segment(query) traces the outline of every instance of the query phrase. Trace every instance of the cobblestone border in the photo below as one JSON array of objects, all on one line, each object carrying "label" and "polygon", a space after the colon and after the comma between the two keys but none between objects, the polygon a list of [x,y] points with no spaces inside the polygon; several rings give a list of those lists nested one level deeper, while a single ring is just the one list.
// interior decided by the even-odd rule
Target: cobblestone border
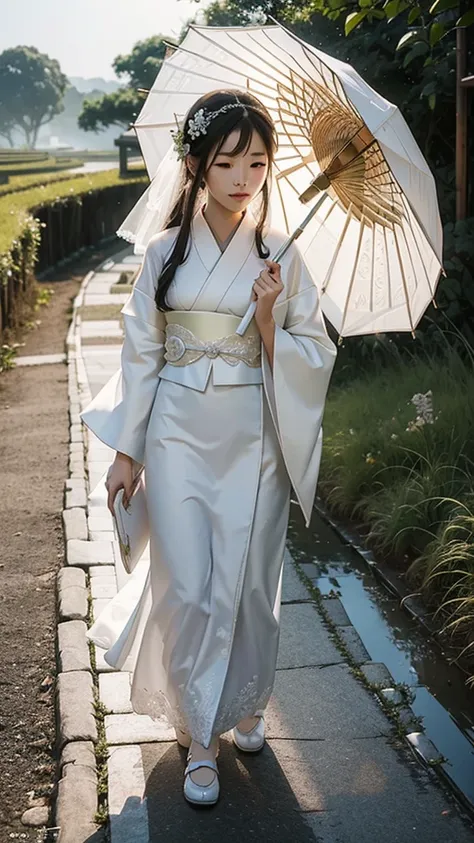
[{"label": "cobblestone border", "polygon": [[89,643],[86,637],[89,603],[86,574],[80,548],[89,539],[86,516],[87,496],[84,435],[80,417],[81,405],[87,398],[88,386],[78,344],[80,324],[80,309],[88,283],[96,272],[92,271],[85,276],[73,304],[73,314],[66,340],[68,375],[69,421],[69,475],[65,482],[62,518],[67,563],[57,574],[57,661],[56,698],[57,746],[60,753],[58,786],[54,812],[57,843],[83,843],[87,839],[101,840],[105,829],[97,822],[98,802],[98,778],[96,758],[96,747],[99,739],[96,712],[97,704]]},{"label": "cobblestone border", "polygon": [[[57,695],[57,741],[61,752],[60,773],[55,810],[55,840],[59,843],[84,843],[89,839],[99,843],[112,837],[115,843],[130,843],[130,834],[124,835],[126,829],[144,843],[148,840],[148,822],[144,803],[138,811],[129,811],[127,788],[132,781],[139,797],[145,788],[139,748],[133,743],[140,738],[145,741],[169,739],[169,735],[151,733],[133,721],[123,734],[123,715],[114,713],[106,707],[111,699],[117,712],[117,686],[110,683],[113,678],[128,679],[125,674],[118,674],[105,663],[102,654],[86,637],[86,631],[100,607],[108,601],[117,588],[112,523],[105,530],[103,516],[90,510],[87,498],[89,485],[88,432],[82,424],[79,413],[92,398],[82,353],[81,327],[83,302],[89,284],[101,271],[108,272],[118,260],[123,248],[87,274],[73,303],[73,316],[66,340],[68,370],[70,423],[69,476],[65,482],[65,501],[62,515],[66,550],[65,565],[58,574]],[[132,711],[126,702],[126,682],[123,689],[123,713]],[[114,746],[126,743],[131,746]]]},{"label": "cobblestone border", "polygon": [[[408,686],[395,682],[392,676],[391,687],[381,687],[379,683],[374,683],[363,670],[364,677],[360,677],[376,694],[388,716],[397,723],[398,731],[415,755],[454,795],[471,820],[474,816],[474,807],[450,775],[448,766],[443,763],[446,759],[424,732],[422,721],[415,714],[409,702]],[[376,560],[372,552],[361,545],[361,538],[356,532],[345,527],[331,514],[319,495],[314,507],[318,515],[354,550],[366,567],[389,593],[400,598],[400,605],[409,617],[416,620],[441,650],[444,645],[424,606],[411,594],[404,592],[398,577]],[[322,594],[300,568],[299,575],[315,595],[322,612],[326,614]],[[360,670],[348,651],[348,657],[353,662],[351,666],[355,672],[360,674]],[[340,645],[344,648],[344,641],[340,640]]]}]

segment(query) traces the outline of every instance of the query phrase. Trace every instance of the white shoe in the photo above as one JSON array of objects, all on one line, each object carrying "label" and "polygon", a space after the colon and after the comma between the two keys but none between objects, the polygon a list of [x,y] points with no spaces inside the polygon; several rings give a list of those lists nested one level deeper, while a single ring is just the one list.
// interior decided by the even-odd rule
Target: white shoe
[{"label": "white shoe", "polygon": [[232,730],[232,737],[235,744],[240,750],[247,752],[257,752],[263,748],[265,741],[265,732],[264,713],[262,709],[254,713],[259,718],[256,724],[249,732],[242,732],[236,725]]},{"label": "white shoe", "polygon": [[[192,761],[192,753],[188,754],[188,763],[185,770],[184,791],[184,795],[188,802],[195,804],[208,805],[216,803],[219,797],[219,792],[220,788],[219,783],[217,763],[210,760]],[[195,770],[203,767],[207,767],[214,771],[214,776],[210,784],[205,786],[195,783],[189,774]]]}]

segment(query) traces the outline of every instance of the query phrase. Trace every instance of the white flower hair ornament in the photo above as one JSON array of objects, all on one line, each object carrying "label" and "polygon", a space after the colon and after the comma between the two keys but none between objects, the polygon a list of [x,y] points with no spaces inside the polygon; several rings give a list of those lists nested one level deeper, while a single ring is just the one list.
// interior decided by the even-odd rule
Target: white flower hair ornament
[{"label": "white flower hair ornament", "polygon": [[234,103],[229,103],[223,106],[219,110],[209,112],[204,108],[199,109],[188,122],[188,128],[186,132],[182,129],[170,130],[174,141],[174,149],[179,160],[183,160],[190,151],[190,143],[186,141],[186,136],[193,140],[201,135],[207,134],[207,129],[210,124],[219,114],[224,113],[230,109],[239,107],[244,109],[244,116],[248,115],[247,109],[252,107],[244,104],[238,100]]}]

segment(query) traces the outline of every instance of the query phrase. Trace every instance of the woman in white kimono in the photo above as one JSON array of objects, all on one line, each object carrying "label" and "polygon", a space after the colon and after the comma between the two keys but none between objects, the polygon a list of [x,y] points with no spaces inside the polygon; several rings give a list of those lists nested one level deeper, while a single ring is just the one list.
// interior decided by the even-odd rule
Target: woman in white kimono
[{"label": "woman in white kimono", "polygon": [[[112,646],[105,659],[122,668],[124,655],[134,646],[132,705],[135,711],[169,719],[181,744],[190,747],[184,785],[185,798],[199,804],[215,803],[220,792],[216,759],[219,735],[231,729],[234,741],[242,750],[257,751],[264,743],[264,712],[273,688],[278,647],[281,577],[292,485],[309,525],[321,457],[323,408],[337,349],[327,335],[315,286],[294,243],[279,264],[266,259],[286,241],[285,233],[265,228],[275,136],[271,117],[262,104],[245,91],[218,91],[203,96],[188,113],[182,130],[175,134],[175,149],[182,162],[183,186],[165,229],[151,237],[133,290],[123,309],[125,335],[120,370],[82,413],[83,421],[102,441],[118,451],[108,478],[109,508],[119,487],[130,494],[134,464],[144,465],[150,526],[150,600],[121,634],[119,659]],[[243,339],[234,333],[251,299],[256,300],[256,313]],[[259,195],[262,209],[257,220],[248,206]]]}]

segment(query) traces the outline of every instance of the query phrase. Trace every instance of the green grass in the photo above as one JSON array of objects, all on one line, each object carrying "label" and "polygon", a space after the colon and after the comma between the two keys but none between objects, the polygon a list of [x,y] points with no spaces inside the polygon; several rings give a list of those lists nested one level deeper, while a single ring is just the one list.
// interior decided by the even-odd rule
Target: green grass
[{"label": "green grass", "polygon": [[81,177],[82,174],[71,174],[67,172],[62,171],[58,172],[14,176],[10,177],[8,184],[0,184],[0,196],[35,187],[39,187],[44,184],[72,179]]},{"label": "green grass", "polygon": [[[474,664],[474,507],[463,505],[461,501],[452,500],[453,510],[457,511],[419,557],[411,565],[409,570],[412,577],[418,581],[423,592],[437,608],[434,617],[440,618],[444,631],[460,644],[461,649],[460,656],[464,656],[470,665]],[[474,674],[468,678],[468,684],[474,685]]]},{"label": "green grass", "polygon": [[[10,250],[13,241],[18,238],[22,230],[25,218],[34,209],[54,201],[72,195],[80,195],[90,191],[102,189],[125,182],[119,176],[117,169],[97,173],[87,174],[62,181],[49,183],[16,193],[0,196],[0,255]],[[143,178],[129,178],[127,181],[143,181]]]},{"label": "green grass", "polygon": [[[360,376],[348,385],[330,387],[324,421],[324,446],[319,479],[319,492],[332,510],[354,521],[366,532],[368,543],[380,554],[389,554],[406,573],[408,582],[421,591],[440,617],[446,630],[463,646],[472,637],[474,630],[474,419],[474,370],[472,353],[464,358],[448,348],[440,358],[421,356],[410,363],[399,362],[378,373]],[[408,430],[418,415],[411,396],[432,390],[433,422]]]},{"label": "green grass", "polygon": [[45,151],[32,151],[17,149],[10,149],[8,150],[0,148],[0,163],[11,161],[18,163],[30,161],[38,161],[45,160],[49,157],[49,153]]},{"label": "green grass", "polygon": [[[399,363],[377,374],[357,379],[349,385],[329,392],[324,423],[325,445],[320,474],[320,487],[331,506],[342,514],[359,520],[369,529],[372,542],[382,549],[397,552],[422,552],[452,508],[438,498],[472,499],[473,493],[474,438],[471,433],[474,423],[474,370],[454,352],[447,351],[441,359],[416,359],[411,363]],[[412,431],[407,430],[408,423],[416,418],[416,410],[410,400],[415,393],[425,393],[429,390],[433,392],[434,423]]]}]

